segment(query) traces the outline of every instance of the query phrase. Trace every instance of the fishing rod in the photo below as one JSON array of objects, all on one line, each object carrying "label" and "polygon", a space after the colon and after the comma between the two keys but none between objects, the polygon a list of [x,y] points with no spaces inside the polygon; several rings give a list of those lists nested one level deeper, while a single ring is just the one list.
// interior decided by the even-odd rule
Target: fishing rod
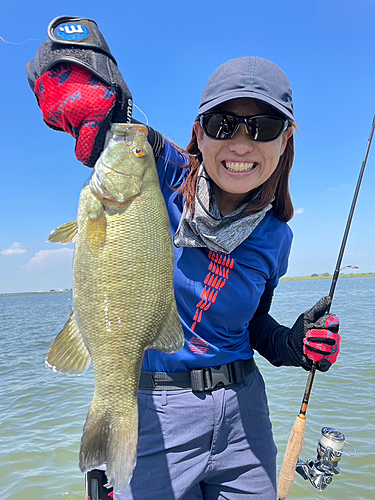
[{"label": "fishing rod", "polygon": [[[285,453],[280,474],[278,489],[278,500],[284,500],[289,496],[295,477],[296,470],[306,479],[310,480],[314,487],[321,491],[332,481],[333,474],[339,474],[338,462],[341,457],[345,439],[343,434],[330,428],[323,428],[321,438],[318,444],[318,455],[316,461],[305,463],[298,460],[302,450],[306,427],[306,414],[316,370],[316,365],[314,361],[308,377],[299,414],[292,429]],[[375,129],[375,115],[374,115],[370,134],[352,202],[337,261],[330,288],[329,295],[332,300],[335,291],[342,261],[355,208],[367,161]],[[327,310],[329,313],[330,306]]]}]

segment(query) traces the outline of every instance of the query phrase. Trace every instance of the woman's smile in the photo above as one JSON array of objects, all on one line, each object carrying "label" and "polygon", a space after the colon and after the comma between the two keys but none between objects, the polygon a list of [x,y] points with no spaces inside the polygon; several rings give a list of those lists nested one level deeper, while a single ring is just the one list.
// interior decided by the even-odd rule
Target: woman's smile
[{"label": "woman's smile", "polygon": [[242,174],[244,173],[248,173],[252,172],[257,166],[258,164],[259,163],[255,162],[235,161],[229,160],[223,160],[221,163],[225,169],[229,172],[234,173],[238,173]]}]

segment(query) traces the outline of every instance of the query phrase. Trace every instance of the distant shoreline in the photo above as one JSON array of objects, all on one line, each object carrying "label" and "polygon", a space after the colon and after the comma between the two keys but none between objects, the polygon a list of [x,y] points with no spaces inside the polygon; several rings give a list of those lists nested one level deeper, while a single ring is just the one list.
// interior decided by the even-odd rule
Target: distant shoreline
[{"label": "distant shoreline", "polygon": [[[70,289],[65,289],[67,290],[62,290],[30,292],[22,292],[4,293],[0,293],[0,296],[6,296],[29,295],[52,294],[68,293],[73,291]],[[280,281],[294,281],[311,280],[332,279],[333,275],[326,274],[320,275],[304,276],[294,277],[285,277],[280,279]],[[347,274],[340,274],[339,277],[340,279],[345,278],[358,278],[375,277],[375,272],[373,273],[369,273]]]},{"label": "distant shoreline", "polygon": [[[327,273],[326,274],[320,275],[303,276],[297,277],[285,277],[280,279],[280,281],[285,281],[306,280],[311,280],[332,279],[333,277],[334,276]],[[375,273],[359,273],[355,274],[351,273],[352,274],[340,274],[339,277],[340,279],[345,278],[356,278],[375,277]]]},{"label": "distant shoreline", "polygon": [[0,293],[0,296],[7,296],[26,295],[33,295],[52,294],[56,294],[67,293],[72,292],[72,289],[65,289],[67,290],[57,291],[47,291],[27,292],[22,292],[4,293]]}]

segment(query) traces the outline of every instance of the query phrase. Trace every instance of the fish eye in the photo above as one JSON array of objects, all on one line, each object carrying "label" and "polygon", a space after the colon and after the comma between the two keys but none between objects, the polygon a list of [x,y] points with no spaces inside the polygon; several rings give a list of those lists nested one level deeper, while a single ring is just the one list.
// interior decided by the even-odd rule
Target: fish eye
[{"label": "fish eye", "polygon": [[136,157],[140,157],[144,156],[145,152],[141,148],[137,147],[133,149],[133,152]]}]

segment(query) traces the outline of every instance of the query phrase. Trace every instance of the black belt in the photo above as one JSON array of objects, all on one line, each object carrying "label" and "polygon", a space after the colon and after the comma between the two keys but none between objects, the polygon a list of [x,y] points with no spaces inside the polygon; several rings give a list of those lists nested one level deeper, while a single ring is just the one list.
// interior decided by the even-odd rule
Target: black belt
[{"label": "black belt", "polygon": [[189,389],[200,392],[214,389],[219,386],[226,386],[243,382],[246,375],[250,373],[256,368],[256,364],[253,358],[243,361],[242,360],[224,365],[183,372],[170,373],[160,372],[141,372],[139,389],[144,390],[155,390],[159,391],[168,390],[178,390]]}]

